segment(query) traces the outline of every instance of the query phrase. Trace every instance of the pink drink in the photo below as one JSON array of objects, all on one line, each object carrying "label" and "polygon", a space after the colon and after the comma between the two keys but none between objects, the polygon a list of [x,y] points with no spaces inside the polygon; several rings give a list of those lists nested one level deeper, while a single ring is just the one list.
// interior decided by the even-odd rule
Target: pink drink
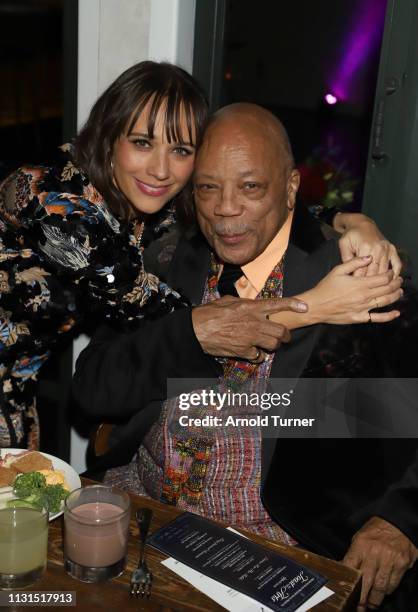
[{"label": "pink drink", "polygon": [[72,561],[86,567],[106,567],[118,562],[125,556],[127,544],[127,534],[129,523],[129,515],[118,505],[105,502],[89,502],[72,508],[65,516],[65,554]]}]

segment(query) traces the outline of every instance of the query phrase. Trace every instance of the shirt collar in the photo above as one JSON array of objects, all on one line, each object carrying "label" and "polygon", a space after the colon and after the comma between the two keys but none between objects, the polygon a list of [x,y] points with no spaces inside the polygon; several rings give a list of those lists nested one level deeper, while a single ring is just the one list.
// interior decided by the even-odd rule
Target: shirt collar
[{"label": "shirt collar", "polygon": [[288,246],[293,216],[293,211],[290,211],[285,222],[263,252],[256,258],[247,264],[241,266],[243,273],[255,289],[259,292],[263,289],[265,283],[271,272],[277,264],[282,258]]}]

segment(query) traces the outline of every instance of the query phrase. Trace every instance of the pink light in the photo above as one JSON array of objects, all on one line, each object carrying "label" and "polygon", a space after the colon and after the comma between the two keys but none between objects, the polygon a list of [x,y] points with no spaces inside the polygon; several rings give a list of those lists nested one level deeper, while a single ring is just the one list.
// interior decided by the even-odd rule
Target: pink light
[{"label": "pink light", "polygon": [[324,98],[327,104],[331,105],[335,105],[338,101],[337,97],[330,93],[329,93],[325,95]]},{"label": "pink light", "polygon": [[346,39],[341,50],[341,59],[336,67],[334,75],[329,84],[339,101],[346,101],[355,97],[356,75],[363,65],[365,60],[375,47],[380,44],[384,24],[387,1],[378,0],[357,0],[353,8],[353,21],[349,30],[346,34]]}]

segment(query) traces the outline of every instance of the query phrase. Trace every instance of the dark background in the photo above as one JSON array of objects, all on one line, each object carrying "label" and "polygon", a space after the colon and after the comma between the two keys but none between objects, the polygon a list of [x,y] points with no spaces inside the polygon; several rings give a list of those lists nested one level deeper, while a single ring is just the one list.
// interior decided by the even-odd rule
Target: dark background
[{"label": "dark background", "polygon": [[[41,163],[55,158],[57,146],[63,141],[64,107],[64,0],[1,0],[0,7],[0,178],[5,176],[8,172],[23,163]],[[71,85],[76,88],[76,82]]]},{"label": "dark background", "polygon": [[[311,0],[286,1],[262,0],[256,4],[253,0],[226,0],[222,58],[220,106],[237,101],[252,101],[269,108],[281,118],[289,132],[297,163],[301,163],[318,147],[339,149],[337,157],[360,182],[364,176],[385,11],[386,0],[325,0],[316,3]],[[37,163],[54,160],[57,146],[75,134],[75,105],[68,104],[70,98],[76,96],[76,75],[68,71],[68,57],[71,53],[68,37],[68,6],[76,7],[76,0],[0,0],[0,11],[0,178],[19,164],[28,162]],[[347,60],[353,53],[358,59],[351,77],[345,80],[344,95],[334,108],[324,104],[324,94],[335,93]],[[356,206],[360,209],[361,191],[361,185],[356,191]]]},{"label": "dark background", "polygon": [[[272,110],[283,122],[289,134],[297,164],[301,164],[320,146],[322,157],[328,157],[330,150],[333,161],[344,168],[358,182],[352,209],[361,209],[362,185],[364,179],[386,5],[386,0],[321,0],[317,2],[306,0],[273,2],[246,0],[228,0],[225,15],[225,34],[223,64],[223,82],[220,98],[220,106],[239,101],[255,102]],[[334,107],[323,102],[326,93],[333,93],[340,98]]]}]

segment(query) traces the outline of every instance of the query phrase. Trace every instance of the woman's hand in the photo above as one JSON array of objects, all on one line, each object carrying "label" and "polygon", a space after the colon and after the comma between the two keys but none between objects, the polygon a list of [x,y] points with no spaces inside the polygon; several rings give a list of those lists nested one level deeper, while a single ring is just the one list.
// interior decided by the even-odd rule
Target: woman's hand
[{"label": "woman's hand", "polygon": [[353,259],[353,257],[362,257],[367,255],[371,255],[372,259],[368,265],[357,269],[354,276],[371,276],[385,272],[389,269],[389,263],[394,273],[394,278],[400,275],[402,263],[397,252],[396,247],[387,240],[380,231],[375,222],[364,214],[356,213],[340,213],[335,216],[333,224],[334,229],[343,234],[339,241],[342,262],[347,262]]},{"label": "woman's hand", "polygon": [[369,312],[375,309],[390,305],[398,300],[403,295],[403,291],[400,287],[403,281],[401,277],[394,278],[393,270],[371,276],[360,277],[355,275],[356,271],[370,264],[371,257],[356,258],[337,266],[330,272],[312,289],[297,297],[307,302],[309,306],[308,316],[311,323],[347,324],[368,322],[381,323],[390,321],[398,317],[400,313],[397,309],[389,312]]}]

